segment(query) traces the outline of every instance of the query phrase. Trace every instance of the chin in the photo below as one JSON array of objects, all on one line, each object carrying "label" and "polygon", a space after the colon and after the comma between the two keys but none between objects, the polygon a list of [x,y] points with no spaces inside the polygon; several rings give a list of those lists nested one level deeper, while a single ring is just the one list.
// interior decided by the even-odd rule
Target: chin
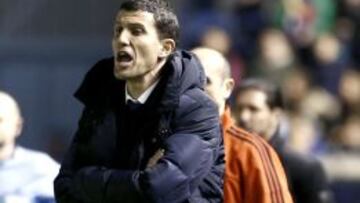
[{"label": "chin", "polygon": [[115,78],[121,80],[125,80],[129,77],[125,77],[127,76],[122,73],[120,73],[120,72],[115,70],[114,73]]}]

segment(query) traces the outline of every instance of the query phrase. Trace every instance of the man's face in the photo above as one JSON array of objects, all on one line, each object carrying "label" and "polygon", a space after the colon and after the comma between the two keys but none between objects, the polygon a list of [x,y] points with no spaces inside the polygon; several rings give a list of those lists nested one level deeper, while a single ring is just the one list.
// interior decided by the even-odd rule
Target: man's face
[{"label": "man's face", "polygon": [[114,27],[114,34],[112,42],[113,51],[115,63],[114,72],[116,78],[126,80],[137,79],[141,79],[150,74],[153,69],[157,66],[163,46],[157,32],[155,25],[155,21],[152,13],[141,11],[135,11],[135,12],[120,10],[117,16]]},{"label": "man's face", "polygon": [[21,119],[17,110],[17,108],[11,99],[6,96],[0,94],[0,145],[8,144],[14,142],[16,137],[19,135],[21,128]]},{"label": "man's face", "polygon": [[235,101],[234,116],[239,126],[240,126],[265,138],[267,134],[271,129],[272,131],[273,124],[276,118],[275,112],[270,109],[266,102],[266,94],[261,91],[253,89],[245,90],[239,94]]}]

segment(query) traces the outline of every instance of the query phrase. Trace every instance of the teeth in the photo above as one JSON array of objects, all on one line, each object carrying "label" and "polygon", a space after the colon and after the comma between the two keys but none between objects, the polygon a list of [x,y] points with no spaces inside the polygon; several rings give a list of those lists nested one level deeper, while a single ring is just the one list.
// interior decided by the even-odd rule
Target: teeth
[{"label": "teeth", "polygon": [[119,51],[117,55],[117,60],[121,62],[128,62],[132,60],[132,56],[125,51]]},{"label": "teeth", "polygon": [[118,51],[118,56],[121,57],[130,57],[131,59],[131,55],[124,51],[120,51],[119,53]]}]

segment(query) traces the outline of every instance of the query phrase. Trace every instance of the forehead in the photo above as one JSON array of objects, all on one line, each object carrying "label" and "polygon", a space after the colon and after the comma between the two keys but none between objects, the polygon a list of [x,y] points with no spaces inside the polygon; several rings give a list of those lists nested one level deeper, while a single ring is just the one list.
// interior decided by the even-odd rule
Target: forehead
[{"label": "forehead", "polygon": [[18,114],[18,109],[17,105],[14,100],[10,97],[6,95],[2,94],[0,94],[0,117],[4,118],[5,116],[16,115]]},{"label": "forehead", "polygon": [[225,66],[222,58],[216,54],[213,53],[213,52],[202,50],[196,50],[194,51],[193,51],[198,58],[200,62],[204,69],[206,76],[212,79],[217,79],[215,78],[221,79],[224,66]]},{"label": "forehead", "polygon": [[217,66],[213,64],[209,64],[209,65],[204,66],[205,75],[213,81],[215,80],[219,80],[220,83],[222,78],[221,69]]},{"label": "forehead", "polygon": [[236,99],[237,103],[240,104],[251,105],[260,107],[265,106],[267,106],[266,101],[266,94],[263,92],[259,90],[255,89],[248,89],[241,92]]},{"label": "forehead", "polygon": [[125,25],[130,23],[130,24],[134,23],[135,24],[141,24],[145,26],[150,25],[155,25],[154,15],[152,13],[144,11],[130,11],[120,10],[117,15],[116,18],[115,23],[118,24]]}]

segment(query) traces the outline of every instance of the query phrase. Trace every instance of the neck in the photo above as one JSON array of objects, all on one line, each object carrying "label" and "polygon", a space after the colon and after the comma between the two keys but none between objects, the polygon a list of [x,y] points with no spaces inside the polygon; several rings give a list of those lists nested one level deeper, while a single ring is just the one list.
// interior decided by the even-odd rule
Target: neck
[{"label": "neck", "polygon": [[0,146],[0,160],[5,160],[10,158],[13,154],[15,147],[15,143],[11,143],[7,144],[6,143],[2,146]]},{"label": "neck", "polygon": [[226,107],[225,103],[220,104],[218,107],[220,117],[221,116],[225,113]]},{"label": "neck", "polygon": [[164,66],[165,62],[165,60],[162,60],[161,62],[156,65],[156,67],[149,72],[142,76],[137,78],[130,79],[126,81],[128,91],[131,96],[136,99],[144,92],[145,92],[147,88],[148,88],[158,80],[160,76],[160,71],[163,66]]},{"label": "neck", "polygon": [[274,119],[274,120],[271,124],[271,126],[270,126],[268,131],[265,134],[264,138],[269,141],[275,134],[277,130],[279,123],[280,122],[276,119]]}]

